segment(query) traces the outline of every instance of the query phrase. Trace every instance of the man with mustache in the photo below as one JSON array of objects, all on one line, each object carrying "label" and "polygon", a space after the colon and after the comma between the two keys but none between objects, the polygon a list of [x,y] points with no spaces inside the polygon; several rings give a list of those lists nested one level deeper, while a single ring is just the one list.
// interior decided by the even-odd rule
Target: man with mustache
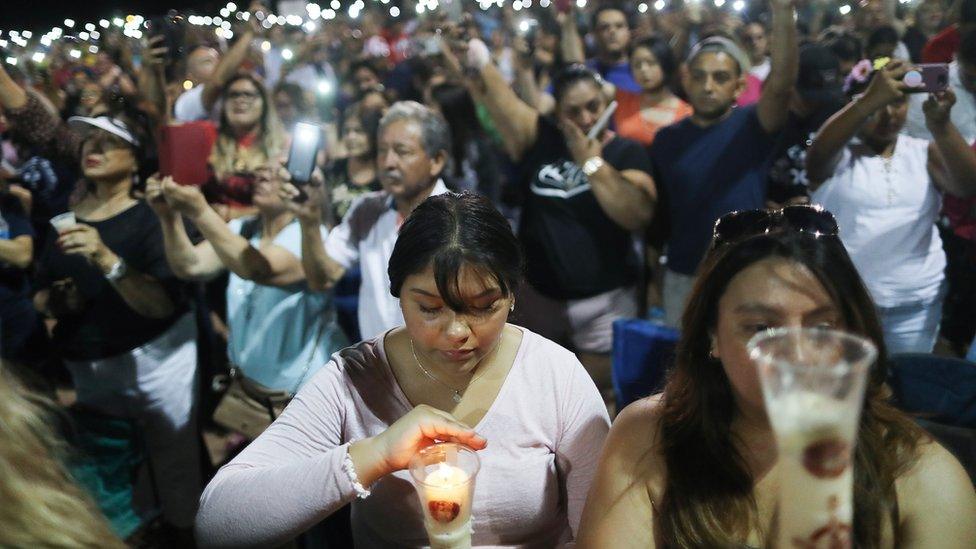
[{"label": "man with mustache", "polygon": [[[429,196],[444,193],[448,190],[440,176],[447,162],[451,140],[447,123],[441,115],[416,102],[405,101],[394,104],[380,120],[377,148],[377,172],[383,190],[367,194],[353,203],[341,224],[331,231],[324,243],[319,232],[322,188],[313,184],[306,188],[310,198],[301,206],[294,208],[302,226],[303,263],[309,286],[314,290],[324,290],[332,287],[348,269],[358,265],[362,272],[362,282],[359,292],[358,318],[361,338],[369,339],[404,323],[397,299],[391,295],[387,267],[400,226],[413,209]],[[299,192],[291,186],[291,195]]]}]

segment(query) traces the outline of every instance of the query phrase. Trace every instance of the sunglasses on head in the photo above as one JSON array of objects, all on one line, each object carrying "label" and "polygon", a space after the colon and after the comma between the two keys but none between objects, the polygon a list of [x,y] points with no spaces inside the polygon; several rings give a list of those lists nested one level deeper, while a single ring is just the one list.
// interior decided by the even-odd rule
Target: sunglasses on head
[{"label": "sunglasses on head", "polygon": [[795,205],[776,210],[746,210],[732,212],[723,216],[716,221],[713,231],[712,249],[750,237],[768,233],[776,228],[786,228],[816,237],[825,236],[837,236],[839,230],[834,216],[820,205]]}]

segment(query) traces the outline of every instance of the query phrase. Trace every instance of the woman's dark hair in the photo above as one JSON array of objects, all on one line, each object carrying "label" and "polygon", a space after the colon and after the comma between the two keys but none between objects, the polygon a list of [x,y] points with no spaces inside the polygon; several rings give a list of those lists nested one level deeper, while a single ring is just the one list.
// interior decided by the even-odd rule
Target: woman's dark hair
[{"label": "woman's dark hair", "polygon": [[374,109],[363,108],[357,104],[350,107],[344,112],[342,128],[343,128],[343,135],[346,121],[353,119],[358,120],[363,130],[367,137],[372,157],[376,157],[379,126],[383,113]]},{"label": "woman's dark hair", "polygon": [[[148,115],[124,95],[113,92],[102,92],[107,94],[106,104],[107,110],[103,115],[120,120],[140,144],[136,145],[126,144],[131,150],[135,160],[137,169],[130,190],[130,194],[135,197],[139,197],[143,193],[147,179],[158,170],[158,158],[155,145],[152,141],[151,123]],[[89,191],[94,191],[94,185],[89,182],[88,187]],[[94,135],[101,129],[89,134],[89,138]]]},{"label": "woman's dark hair", "polygon": [[589,81],[599,88],[602,88],[604,82],[601,76],[595,71],[580,63],[576,63],[567,66],[557,72],[552,81],[553,89],[553,96],[556,102],[559,103],[567,91],[574,85],[582,81]]},{"label": "woman's dark hair", "polygon": [[818,237],[789,230],[781,230],[717,248],[707,256],[684,313],[675,362],[664,390],[660,427],[661,446],[667,472],[666,486],[659,508],[664,545],[670,547],[731,547],[743,542],[751,529],[763,529],[757,522],[757,509],[753,494],[755,480],[747,468],[731,429],[737,411],[730,383],[719,360],[710,357],[711,339],[719,318],[719,301],[736,275],[760,261],[771,258],[781,258],[806,268],[824,287],[842,316],[845,330],[869,339],[878,347],[878,357],[870,372],[854,457],[854,547],[879,547],[886,519],[898,525],[895,480],[915,462],[918,443],[925,435],[910,419],[889,404],[890,391],[885,384],[887,372],[883,334],[874,304],[840,240],[835,237]]},{"label": "woman's dark hair", "polygon": [[897,31],[891,26],[885,26],[879,27],[872,31],[868,37],[865,49],[870,52],[875,47],[881,45],[897,45],[899,42],[899,36]]},{"label": "woman's dark hair", "polygon": [[960,33],[960,44],[957,53],[957,59],[963,63],[970,67],[976,67],[976,28],[971,28]]},{"label": "woman's dark hair", "polygon": [[628,54],[632,57],[635,51],[640,48],[648,49],[655,57],[663,72],[665,85],[670,82],[677,68],[677,64],[671,47],[668,41],[664,38],[657,35],[653,35],[642,40],[632,43]]},{"label": "woman's dark hair", "polygon": [[449,308],[462,312],[467,306],[461,296],[458,278],[462,267],[468,267],[497,282],[502,293],[507,296],[514,295],[522,275],[523,259],[521,248],[507,221],[486,197],[472,193],[453,193],[449,192],[428,198],[415,209],[402,225],[389,262],[388,272],[393,296],[399,298],[404,281],[408,276],[419,273],[432,266],[438,292]]},{"label": "woman's dark hair", "polygon": [[863,54],[863,50],[862,45],[858,37],[846,33],[823,37],[828,48],[842,61],[854,62],[862,58]]},{"label": "woman's dark hair", "polygon": [[294,107],[299,116],[299,120],[313,112],[313,108],[308,100],[301,86],[292,82],[282,81],[275,86],[271,97],[277,96],[280,92],[286,94]]},{"label": "woman's dark hair", "polygon": [[463,165],[467,152],[469,142],[483,133],[473,100],[465,87],[451,83],[445,83],[434,86],[431,90],[431,96],[450,126],[452,139],[451,154],[454,176],[463,176]]}]

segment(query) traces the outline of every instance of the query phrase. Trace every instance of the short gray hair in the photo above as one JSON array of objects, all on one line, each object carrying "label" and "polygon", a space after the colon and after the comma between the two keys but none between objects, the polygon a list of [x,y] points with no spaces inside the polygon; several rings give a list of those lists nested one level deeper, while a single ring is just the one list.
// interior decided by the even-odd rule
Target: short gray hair
[{"label": "short gray hair", "polygon": [[398,101],[391,106],[380,120],[378,131],[379,136],[392,123],[405,120],[415,122],[421,127],[421,141],[427,155],[434,159],[442,150],[449,160],[451,147],[451,136],[449,126],[441,114],[415,101]]}]

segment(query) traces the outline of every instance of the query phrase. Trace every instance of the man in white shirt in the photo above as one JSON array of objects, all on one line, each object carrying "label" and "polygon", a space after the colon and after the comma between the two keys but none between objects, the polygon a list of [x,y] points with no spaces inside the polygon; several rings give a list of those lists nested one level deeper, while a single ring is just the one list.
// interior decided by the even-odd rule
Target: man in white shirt
[{"label": "man in white shirt", "polygon": [[771,64],[769,56],[769,44],[767,30],[764,24],[758,21],[754,21],[743,26],[740,36],[751,63],[750,73],[761,81],[765,81],[769,74],[771,68]]},{"label": "man in white shirt", "polygon": [[302,261],[310,288],[325,289],[335,284],[348,269],[358,264],[362,272],[358,311],[360,333],[363,339],[369,339],[403,323],[398,300],[391,295],[387,269],[400,225],[413,209],[429,196],[448,192],[440,177],[447,162],[451,139],[447,123],[441,115],[417,102],[396,102],[382,118],[379,126],[377,150],[377,172],[384,190],[368,194],[354,202],[341,224],[331,231],[324,244],[318,228],[319,222],[315,216],[301,216],[303,247]]}]

